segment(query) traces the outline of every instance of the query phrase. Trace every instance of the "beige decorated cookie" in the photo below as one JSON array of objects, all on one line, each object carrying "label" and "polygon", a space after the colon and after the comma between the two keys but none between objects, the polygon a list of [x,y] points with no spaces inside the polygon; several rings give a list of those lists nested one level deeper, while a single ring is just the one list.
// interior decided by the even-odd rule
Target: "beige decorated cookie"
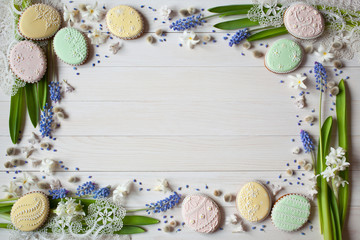
[{"label": "beige decorated cookie", "polygon": [[106,16],[106,22],[110,32],[114,35],[120,38],[125,39],[134,39],[139,37],[143,33],[144,25],[143,20],[139,12],[133,8],[125,5],[121,5],[113,8],[109,10]]},{"label": "beige decorated cookie", "polygon": [[54,8],[48,5],[44,4],[34,4],[26,9],[21,16],[19,20],[18,27],[20,34],[24,37],[28,39],[37,40],[42,40],[47,39],[53,36],[57,32],[61,25],[61,17],[59,12]]},{"label": "beige decorated cookie", "polygon": [[48,217],[49,211],[49,201],[46,195],[41,192],[34,192],[27,194],[22,197],[16,201],[11,210],[11,214],[10,215],[12,224],[18,229],[22,231],[33,231],[39,228],[44,224]]},{"label": "beige decorated cookie", "polygon": [[237,195],[236,201],[236,205],[239,212],[242,217],[248,221],[253,222],[259,222],[265,219],[269,215],[271,207],[271,198],[266,188],[261,184],[257,182],[250,182],[245,184],[242,188]]}]

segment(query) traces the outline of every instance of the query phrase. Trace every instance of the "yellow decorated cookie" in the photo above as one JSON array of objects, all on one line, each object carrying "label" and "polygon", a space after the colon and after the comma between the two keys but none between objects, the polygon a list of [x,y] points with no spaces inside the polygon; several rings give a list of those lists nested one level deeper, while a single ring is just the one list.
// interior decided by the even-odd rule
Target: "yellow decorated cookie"
[{"label": "yellow decorated cookie", "polygon": [[27,194],[22,197],[16,201],[11,210],[11,214],[10,215],[12,224],[18,229],[22,231],[33,231],[39,228],[44,224],[48,217],[49,211],[49,201],[46,195],[41,192],[34,192]]},{"label": "yellow decorated cookie", "polygon": [[20,17],[18,26],[20,34],[24,37],[28,39],[37,40],[42,40],[47,39],[53,36],[57,32],[61,25],[61,17],[59,12],[54,8],[48,5],[44,4],[34,4],[26,9]]},{"label": "yellow decorated cookie", "polygon": [[271,207],[271,198],[266,188],[261,184],[257,182],[250,182],[245,184],[242,188],[237,195],[236,202],[237,208],[241,216],[248,221],[253,222],[259,222],[265,219],[269,215]]},{"label": "yellow decorated cookie", "polygon": [[133,8],[125,5],[121,5],[113,8],[109,10],[106,16],[106,22],[110,32],[114,35],[120,38],[125,39],[134,39],[138,37],[143,33],[144,25],[143,20],[139,12]]}]

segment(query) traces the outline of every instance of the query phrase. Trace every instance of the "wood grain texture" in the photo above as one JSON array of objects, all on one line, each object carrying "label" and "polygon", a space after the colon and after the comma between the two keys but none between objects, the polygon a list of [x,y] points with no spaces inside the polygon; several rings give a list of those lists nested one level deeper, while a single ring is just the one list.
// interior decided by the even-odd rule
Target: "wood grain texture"
[{"label": "wood grain texture", "polygon": [[[93,180],[101,186],[110,185],[114,187],[128,179],[138,179],[126,204],[127,208],[141,208],[146,203],[159,200],[167,195],[152,191],[157,179],[167,178],[174,190],[184,195],[199,191],[212,196],[215,189],[234,194],[248,181],[257,180],[285,187],[276,197],[292,192],[307,193],[309,172],[297,169],[298,163],[293,160],[310,159],[308,154],[293,155],[292,148],[302,145],[298,136],[300,129],[308,130],[316,140],[318,133],[318,92],[314,90],[315,84],[314,76],[310,72],[316,59],[313,55],[307,56],[303,64],[295,73],[305,73],[310,77],[306,81],[310,94],[306,94],[307,106],[303,109],[296,108],[293,97],[297,97],[301,91],[289,88],[288,76],[273,74],[264,68],[262,59],[253,58],[252,50],[267,51],[266,44],[275,40],[256,42],[250,52],[239,46],[230,48],[223,38],[227,32],[218,30],[214,33],[211,25],[220,19],[212,19],[203,27],[196,29],[200,37],[209,34],[218,42],[198,45],[192,50],[179,46],[181,33],[168,31],[169,22],[164,23],[153,18],[159,15],[148,6],[158,9],[165,4],[176,11],[191,6],[206,9],[217,5],[240,4],[237,0],[178,1],[154,0],[121,1],[140,10],[146,20],[145,35],[137,40],[129,41],[110,39],[100,47],[91,46],[89,59],[85,65],[74,68],[58,61],[58,76],[60,80],[65,79],[76,89],[74,93],[67,93],[59,105],[63,108],[67,116],[55,133],[56,141],[44,139],[52,145],[51,151],[37,149],[31,156],[35,159],[50,158],[63,162],[54,176],[44,178],[48,180],[59,178],[67,188],[74,190],[77,185],[66,183],[68,178],[75,175],[80,177],[82,182]],[[360,68],[358,61],[344,61],[343,73],[335,72],[331,63],[326,64],[330,80],[338,81],[348,76],[350,116],[351,124],[351,164],[352,191],[348,223],[344,239],[355,239],[360,233],[357,225],[360,219],[360,152],[360,128],[358,123],[360,119],[360,83],[357,79]],[[269,218],[264,223],[256,224],[245,223],[247,232],[242,234],[232,233],[232,226],[222,225],[224,229],[210,235],[200,235],[182,227],[180,232],[166,234],[156,229],[164,227],[164,223],[149,228],[147,233],[133,236],[133,239],[250,239],[320,239],[316,202],[312,200],[311,231],[309,223],[299,232],[285,233],[275,229]],[[8,133],[9,97],[0,93],[0,152],[5,153],[7,147],[12,146]],[[0,185],[6,184],[14,178],[22,176],[13,172],[20,169],[42,176],[35,167],[29,166],[12,169],[7,173],[5,167],[0,168]],[[166,30],[165,42],[157,42],[151,45],[146,42],[146,36],[155,36],[154,32],[160,28]],[[222,198],[213,197],[221,206],[226,217],[237,212],[233,203],[225,203]],[[36,132],[27,118],[19,149],[29,145],[27,140],[32,131]],[[335,116],[334,97],[326,96],[324,102],[325,114]],[[109,45],[118,41],[123,45],[116,56],[109,52]],[[313,115],[317,118],[313,127],[306,123],[297,124],[308,115]],[[120,2],[104,0],[99,2],[99,6],[105,5],[107,10]],[[173,216],[181,223],[180,207],[164,215]],[[80,1],[62,1],[70,7],[77,7]],[[295,176],[289,177],[285,172],[287,168],[295,169]],[[0,230],[0,239],[7,239],[7,232]],[[1,164],[13,158],[4,155]],[[334,133],[332,145],[336,145],[336,137]],[[262,224],[266,225],[265,231],[260,231]],[[91,4],[96,0],[81,1]],[[98,22],[91,25],[98,28]],[[180,17],[176,13],[172,19]],[[23,154],[16,157],[24,158]]]}]

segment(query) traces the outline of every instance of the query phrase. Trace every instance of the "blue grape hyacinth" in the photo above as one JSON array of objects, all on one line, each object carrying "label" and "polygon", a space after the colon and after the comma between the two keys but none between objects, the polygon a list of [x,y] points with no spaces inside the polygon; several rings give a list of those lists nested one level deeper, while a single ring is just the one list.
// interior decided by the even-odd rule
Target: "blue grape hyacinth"
[{"label": "blue grape hyacinth", "polygon": [[327,85],[327,74],[326,70],[322,64],[318,62],[315,62],[314,70],[316,81],[316,88],[317,90],[321,90],[323,93],[325,89],[326,91]]},{"label": "blue grape hyacinth", "polygon": [[197,15],[195,15],[188,17],[172,22],[169,28],[175,31],[182,31],[187,30],[193,28],[197,26],[202,26],[206,21],[202,19],[203,15],[201,14]]},{"label": "blue grape hyacinth", "polygon": [[301,130],[300,133],[301,140],[304,148],[305,152],[306,153],[314,151],[315,148],[312,140],[308,132],[303,130]]},{"label": "blue grape hyacinth", "polygon": [[53,199],[58,199],[65,198],[67,194],[69,191],[64,188],[59,188],[61,189],[55,189],[49,190],[49,194],[52,198]]},{"label": "blue grape hyacinth", "polygon": [[105,198],[109,196],[110,194],[110,186],[102,188],[101,188],[97,190],[96,190],[92,193],[95,195],[92,197],[96,199],[101,198]]},{"label": "blue grape hyacinth", "polygon": [[51,81],[49,85],[48,84],[50,93],[50,99],[55,103],[59,102],[61,99],[61,83],[60,85],[59,81]]},{"label": "blue grape hyacinth", "polygon": [[237,45],[238,44],[242,41],[246,39],[250,36],[250,34],[248,30],[248,28],[244,28],[244,29],[237,31],[231,38],[229,42],[229,46],[232,47],[233,45]]},{"label": "blue grape hyacinth", "polygon": [[54,119],[53,121],[53,116],[54,114],[52,109],[54,108],[51,106],[49,107],[47,103],[46,104],[41,112],[40,119],[40,132],[42,137],[49,137],[51,140],[51,133],[53,128],[52,126]]},{"label": "blue grape hyacinth", "polygon": [[147,213],[150,214],[152,210],[153,213],[167,212],[166,211],[174,207],[179,203],[181,199],[181,195],[180,195],[176,192],[173,193],[173,194],[166,198],[158,201],[155,203],[146,204],[145,206],[149,208],[149,209],[145,211],[149,212]]},{"label": "blue grape hyacinth", "polygon": [[80,197],[86,195],[90,195],[94,192],[96,187],[95,183],[94,183],[90,181],[89,182],[85,182],[85,183],[79,186],[78,186],[76,194],[79,198]]}]

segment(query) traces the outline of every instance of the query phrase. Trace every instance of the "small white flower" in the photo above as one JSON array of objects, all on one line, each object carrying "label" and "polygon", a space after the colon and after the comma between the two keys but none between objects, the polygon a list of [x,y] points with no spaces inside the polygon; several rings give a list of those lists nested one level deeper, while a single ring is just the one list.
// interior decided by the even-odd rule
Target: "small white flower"
[{"label": "small white flower", "polygon": [[318,193],[316,185],[315,185],[311,187],[308,192],[308,196],[312,199],[310,200],[314,200],[314,198]]},{"label": "small white flower", "polygon": [[337,157],[337,158],[341,158],[344,157],[346,152],[343,148],[339,147],[337,149],[331,148],[330,150],[330,154],[331,154]]},{"label": "small white flower", "polygon": [[81,200],[78,204],[76,201],[75,203],[76,199],[70,198],[65,198],[65,201],[63,201],[63,200],[59,202],[57,207],[55,211],[54,211],[57,215],[59,218],[65,217],[68,222],[70,222],[76,218],[80,217],[85,216],[85,212],[84,212],[81,204]]},{"label": "small white flower", "polygon": [[52,175],[57,165],[57,164],[54,160],[50,159],[46,159],[42,160],[40,167],[40,172],[42,172],[46,174],[47,175]]},{"label": "small white flower", "polygon": [[304,108],[306,104],[305,102],[306,98],[305,100],[305,95],[303,95],[301,96],[297,98],[296,97],[295,103],[298,108],[302,109]]},{"label": "small white flower", "polygon": [[165,193],[169,191],[171,191],[171,189],[167,180],[165,179],[159,179],[158,181],[158,185],[154,187],[154,189],[152,190],[157,191],[161,191]]},{"label": "small white flower", "polygon": [[190,48],[194,48],[194,46],[200,42],[200,39],[198,39],[196,34],[194,33],[196,32],[190,31],[190,32],[186,30],[183,32],[183,36],[180,37],[180,38],[184,44],[188,46]]},{"label": "small white flower", "polygon": [[307,78],[307,76],[303,76],[300,74],[296,74],[295,76],[293,75],[288,75],[288,77],[291,81],[290,80],[290,85],[292,88],[299,89],[299,88],[306,89],[307,87],[304,83],[304,82]]},{"label": "small white flower", "polygon": [[334,183],[337,188],[341,185],[343,186],[341,187],[345,187],[345,184],[349,184],[349,182],[342,179],[340,176],[336,175],[334,178]]},{"label": "small white flower", "polygon": [[277,2],[275,1],[269,1],[265,3],[264,2],[264,7],[268,9],[266,12],[266,15],[269,16],[276,16],[278,10],[279,11],[281,8],[277,6]]},{"label": "small white flower", "polygon": [[333,172],[336,170],[328,166],[321,174],[324,179],[326,179],[327,182],[331,181],[330,180],[330,178],[334,178],[335,177],[335,173]]},{"label": "small white flower", "polygon": [[116,42],[118,43],[111,44],[109,48],[109,52],[110,50],[113,54],[117,54],[117,53],[121,47],[120,44],[120,42]]},{"label": "small white flower", "polygon": [[346,161],[346,157],[344,157],[342,158],[337,160],[336,169],[340,171],[344,171],[346,168],[350,166],[350,163]]},{"label": "small white flower", "polygon": [[337,157],[330,153],[329,155],[325,157],[326,159],[326,164],[327,166],[331,166],[337,164]]},{"label": "small white flower", "polygon": [[277,185],[271,184],[271,189],[274,196],[276,196],[278,192],[280,192],[282,189],[283,188],[279,185]]},{"label": "small white flower", "polygon": [[30,190],[31,186],[32,186],[36,185],[37,177],[32,175],[32,174],[24,172],[22,178],[17,178],[15,182],[18,183],[27,190]]},{"label": "small white flower", "polygon": [[301,152],[301,148],[299,147],[295,147],[294,149],[293,147],[292,153],[295,154],[299,154]]},{"label": "small white flower", "polygon": [[233,229],[232,233],[241,233],[245,232],[245,230],[241,222],[240,223],[237,227]]},{"label": "small white flower", "polygon": [[21,188],[17,187],[13,181],[10,181],[9,186],[5,185],[1,186],[2,192],[6,193],[5,194],[5,198],[8,199],[16,198],[21,196]]},{"label": "small white flower", "polygon": [[226,223],[227,225],[234,224],[234,225],[238,223],[239,221],[238,216],[234,214],[231,215],[227,217],[226,218]]},{"label": "small white flower", "polygon": [[132,185],[132,181],[128,180],[130,181],[127,181],[121,185],[118,185],[114,191],[113,192],[113,200],[114,202],[123,200],[123,198],[124,198],[130,194],[131,189]]},{"label": "small white flower", "polygon": [[84,10],[86,10],[82,13],[83,15],[83,17],[87,18],[89,20],[94,21],[98,21],[102,19],[104,15],[104,12],[102,10],[98,9],[97,8],[98,3],[96,1],[95,3],[92,7],[91,5],[86,5]]},{"label": "small white flower", "polygon": [[65,4],[64,7],[64,20],[65,22],[69,22],[70,25],[76,22],[77,22],[77,16],[79,11],[77,10],[69,10],[67,6]]},{"label": "small white flower", "polygon": [[334,54],[329,52],[330,51],[327,51],[323,45],[320,45],[317,51],[315,51],[315,55],[319,58],[319,61],[323,63],[324,62],[330,61],[334,58]]},{"label": "small white flower", "polygon": [[90,39],[91,40],[91,44],[98,45],[104,43],[108,37],[108,35],[106,34],[104,34],[100,31],[96,29],[93,32],[88,34],[88,36]]},{"label": "small white flower", "polygon": [[170,9],[166,6],[162,6],[160,9],[159,13],[161,17],[165,20],[167,20],[169,18],[172,11],[171,9]]}]

